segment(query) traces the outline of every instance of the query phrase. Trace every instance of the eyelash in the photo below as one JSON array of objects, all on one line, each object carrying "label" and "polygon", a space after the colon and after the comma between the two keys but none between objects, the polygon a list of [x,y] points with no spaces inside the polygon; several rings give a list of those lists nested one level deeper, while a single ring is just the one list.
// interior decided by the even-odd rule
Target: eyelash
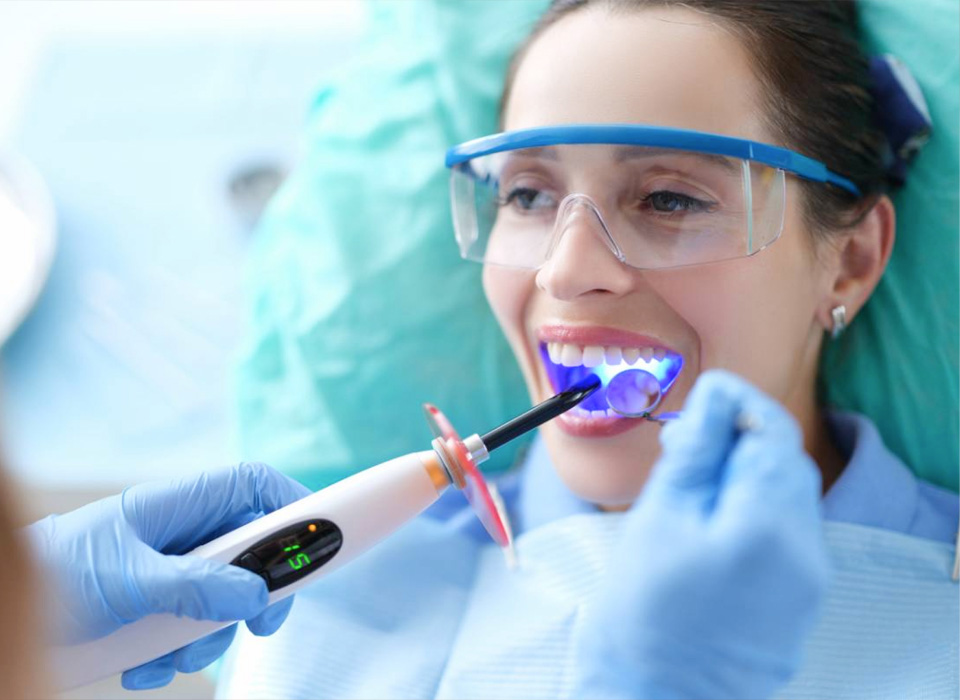
[{"label": "eyelash", "polygon": [[[678,213],[698,213],[709,212],[717,203],[700,199],[669,190],[657,190],[640,197],[639,201],[644,205],[649,205],[652,210],[659,214],[668,215]],[[518,200],[521,194],[532,193],[534,200],[544,192],[533,187],[515,187],[504,197],[499,197],[498,204],[502,207],[509,206]],[[680,208],[670,209],[663,209],[657,208],[657,201],[665,196],[680,204]],[[523,210],[530,211],[534,207],[520,205]]]},{"label": "eyelash", "polygon": [[[649,204],[655,207],[654,199],[658,197],[665,195],[687,207],[681,211],[685,213],[698,213],[709,212],[717,203],[704,200],[668,190],[657,190],[639,198],[644,205]],[[662,214],[673,214],[678,212],[678,209],[665,210],[653,208],[655,212]]]},{"label": "eyelash", "polygon": [[[522,193],[533,193],[534,199],[545,191],[530,187],[516,187],[511,189],[507,195],[498,199],[498,204],[503,207],[511,205],[518,197]],[[528,211],[533,207],[524,207],[524,210]]]}]

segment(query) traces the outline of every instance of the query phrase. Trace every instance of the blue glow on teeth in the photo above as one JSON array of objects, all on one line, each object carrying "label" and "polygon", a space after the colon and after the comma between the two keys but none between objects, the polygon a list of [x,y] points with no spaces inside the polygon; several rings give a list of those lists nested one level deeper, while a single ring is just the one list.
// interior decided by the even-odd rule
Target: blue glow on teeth
[{"label": "blue glow on teeth", "polygon": [[623,361],[612,365],[604,363],[592,368],[581,366],[569,367],[555,363],[550,359],[546,343],[540,343],[540,354],[548,375],[556,392],[560,392],[593,374],[601,379],[603,387],[581,403],[578,408],[591,411],[605,411],[608,407],[606,399],[606,388],[612,378],[626,369],[643,369],[657,378],[664,396],[672,386],[683,367],[683,359],[679,354],[668,352],[661,361],[654,358],[647,360],[641,358],[632,364]]}]

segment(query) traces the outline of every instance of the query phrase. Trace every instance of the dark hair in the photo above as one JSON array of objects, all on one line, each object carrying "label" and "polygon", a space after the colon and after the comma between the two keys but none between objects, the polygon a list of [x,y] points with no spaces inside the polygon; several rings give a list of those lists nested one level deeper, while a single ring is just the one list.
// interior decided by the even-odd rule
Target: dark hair
[{"label": "dark hair", "polygon": [[528,49],[538,36],[561,18],[588,6],[617,11],[667,7],[681,7],[710,14],[735,33],[753,56],[754,69],[761,83],[769,87],[764,92],[764,109],[767,125],[785,146],[824,163],[831,170],[852,180],[862,192],[858,198],[838,188],[800,179],[804,194],[804,214],[813,231],[820,236],[855,224],[888,187],[884,162],[885,136],[874,120],[874,99],[870,92],[869,63],[858,42],[857,8],[853,0],[555,0],[510,62],[501,104],[501,119],[509,97],[516,72]]}]

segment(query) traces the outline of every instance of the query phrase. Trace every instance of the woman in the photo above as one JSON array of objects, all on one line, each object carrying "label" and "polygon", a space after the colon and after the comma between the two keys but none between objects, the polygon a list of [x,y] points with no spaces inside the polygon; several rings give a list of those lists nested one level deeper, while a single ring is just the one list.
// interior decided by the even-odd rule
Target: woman
[{"label": "woman", "polygon": [[[784,2],[560,0],[549,11],[512,63],[503,100],[502,127],[510,136],[465,145],[451,152],[455,217],[463,254],[485,263],[483,288],[524,373],[532,401],[542,400],[583,373],[626,363],[654,371],[663,397],[654,414],[693,410],[700,378],[719,367],[746,379],[784,408],[801,428],[802,448],[785,440],[751,456],[757,465],[772,465],[769,487],[790,476],[788,464],[805,451],[819,467],[824,518],[941,543],[952,541],[957,529],[957,497],[916,479],[883,445],[868,419],[826,412],[816,399],[817,364],[825,332],[838,336],[867,302],[888,262],[895,238],[895,213],[886,191],[884,136],[872,122],[868,64],[856,43],[854,4],[836,2]],[[598,508],[617,511],[647,497],[649,475],[661,452],[660,426],[654,421],[582,414],[547,424],[520,474],[502,489],[521,541],[562,535],[585,557],[609,551],[602,588],[615,603],[593,603],[562,569],[521,606],[509,607],[522,594],[492,572],[483,553],[467,556],[454,549],[441,551],[462,563],[457,567],[425,556],[420,541],[442,549],[441,535],[426,524],[366,566],[330,579],[300,601],[302,611],[275,643],[245,644],[234,658],[235,669],[261,658],[263,674],[240,673],[223,685],[226,694],[256,693],[259,677],[276,683],[295,662],[282,658],[311,626],[339,631],[336,649],[317,638],[295,660],[323,672],[315,685],[280,686],[280,694],[486,696],[631,695],[629,664],[667,640],[644,638],[634,618],[614,614],[644,581],[644,551],[636,542],[607,546],[605,524],[578,519],[581,539],[561,528]],[[728,613],[728,637],[691,645],[688,668],[705,658],[737,658],[738,630],[763,614],[747,600],[725,612],[692,604],[690,617]],[[736,695],[736,684],[724,679],[678,686],[689,695]],[[404,601],[387,612],[364,609],[365,577],[379,582],[378,596]],[[613,684],[589,667],[603,657],[623,657],[625,670]],[[407,574],[382,581],[404,561],[428,562],[437,580]],[[565,551],[542,549],[533,555],[537,567],[557,566]],[[747,674],[764,663],[753,648],[731,665]],[[777,583],[746,578],[743,589],[759,599]],[[778,657],[780,683],[796,669],[787,653]],[[467,590],[465,603],[444,608],[437,600]],[[450,531],[466,530],[453,515],[437,512]],[[608,129],[611,124],[646,125],[627,134]],[[562,648],[543,668],[543,646]],[[633,685],[633,696],[667,684]],[[518,624],[498,613],[497,605],[510,608]],[[432,592],[429,605],[417,597],[423,586]],[[747,686],[768,695],[775,686],[759,684]],[[577,593],[554,598],[550,586]],[[446,627],[435,610],[455,618]],[[706,589],[690,586],[691,601]],[[338,677],[328,659],[345,667]],[[416,637],[428,626],[434,638]]]}]

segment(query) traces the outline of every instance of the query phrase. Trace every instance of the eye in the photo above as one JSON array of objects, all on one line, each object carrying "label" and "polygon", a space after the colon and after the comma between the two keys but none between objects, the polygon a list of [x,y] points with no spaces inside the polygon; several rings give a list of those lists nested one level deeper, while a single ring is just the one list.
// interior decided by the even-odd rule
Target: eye
[{"label": "eye", "polygon": [[692,213],[708,212],[716,203],[698,199],[690,196],[666,190],[660,190],[651,193],[641,198],[642,203],[654,211],[661,213],[675,213],[679,212]]},{"label": "eye", "polygon": [[556,202],[551,196],[544,191],[529,187],[515,187],[508,192],[506,196],[501,198],[501,206],[507,206],[514,205],[521,210],[528,211],[547,208],[555,206]]}]

